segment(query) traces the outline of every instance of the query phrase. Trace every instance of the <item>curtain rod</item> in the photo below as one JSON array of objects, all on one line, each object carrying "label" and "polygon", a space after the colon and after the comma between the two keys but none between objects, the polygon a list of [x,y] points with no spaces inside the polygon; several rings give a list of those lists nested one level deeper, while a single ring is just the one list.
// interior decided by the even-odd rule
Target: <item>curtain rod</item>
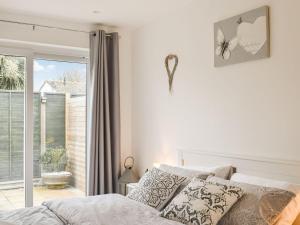
[{"label": "curtain rod", "polygon": [[[33,30],[35,30],[35,27],[39,27],[53,29],[68,31],[82,33],[90,34],[95,32],[92,31],[92,32],[89,31],[79,30],[68,28],[58,27],[45,25],[29,23],[16,21],[6,20],[0,19],[0,22],[10,23],[22,25],[32,26]],[[108,34],[105,35],[110,36],[112,35],[108,33]]]}]

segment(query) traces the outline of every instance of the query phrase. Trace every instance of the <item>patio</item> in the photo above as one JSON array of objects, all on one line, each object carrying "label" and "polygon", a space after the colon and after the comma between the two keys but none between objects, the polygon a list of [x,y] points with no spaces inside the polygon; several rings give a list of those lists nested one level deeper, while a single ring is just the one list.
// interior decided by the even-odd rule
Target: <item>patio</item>
[{"label": "patio", "polygon": [[[75,197],[80,197],[85,196],[85,193],[73,187],[69,186],[63,189],[50,189],[40,186],[42,187],[34,187],[33,193],[34,199],[34,206],[40,205],[42,202],[59,198],[59,199]],[[22,188],[18,188],[16,189],[12,189],[0,190],[0,210],[10,210],[14,209],[23,208],[24,206],[24,189]]]}]

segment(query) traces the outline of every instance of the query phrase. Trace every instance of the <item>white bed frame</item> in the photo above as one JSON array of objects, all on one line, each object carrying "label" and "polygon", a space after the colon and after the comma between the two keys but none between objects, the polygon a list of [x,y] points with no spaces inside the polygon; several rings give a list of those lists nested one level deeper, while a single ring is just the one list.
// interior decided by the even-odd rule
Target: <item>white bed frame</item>
[{"label": "white bed frame", "polygon": [[297,184],[300,184],[300,161],[292,160],[282,160],[278,159],[261,157],[257,157],[242,155],[232,154],[218,153],[203,151],[195,149],[191,150],[182,149],[178,149],[178,165],[185,166],[199,166],[201,165],[206,166],[227,165],[231,165],[235,168],[236,172],[244,173],[249,175],[258,176],[266,178],[280,180],[289,182]]}]

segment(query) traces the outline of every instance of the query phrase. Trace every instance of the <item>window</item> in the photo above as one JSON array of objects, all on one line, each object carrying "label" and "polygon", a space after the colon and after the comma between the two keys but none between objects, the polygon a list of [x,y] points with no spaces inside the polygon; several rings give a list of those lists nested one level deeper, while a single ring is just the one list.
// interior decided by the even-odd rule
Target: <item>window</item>
[{"label": "window", "polygon": [[0,209],[11,209],[25,206],[24,181],[23,172],[24,174],[24,125],[25,79],[25,72],[26,58],[17,56],[7,55],[0,55],[0,136]]},{"label": "window", "polygon": [[33,57],[34,53],[0,48],[0,152],[0,210],[20,208],[26,206],[38,205],[44,201],[57,198],[84,196],[86,192],[86,92],[87,63],[80,59],[76,60],[72,57],[53,57],[45,55],[41,57]]}]

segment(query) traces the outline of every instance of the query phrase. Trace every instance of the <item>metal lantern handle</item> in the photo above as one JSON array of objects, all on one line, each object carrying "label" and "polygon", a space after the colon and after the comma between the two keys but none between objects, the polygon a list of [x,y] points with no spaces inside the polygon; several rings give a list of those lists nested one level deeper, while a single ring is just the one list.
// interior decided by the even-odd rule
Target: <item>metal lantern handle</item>
[{"label": "metal lantern handle", "polygon": [[124,164],[124,168],[127,168],[126,164],[128,160],[132,159],[130,160],[132,160],[132,165],[128,167],[129,169],[133,168],[134,164],[134,157],[133,156],[129,156],[125,158]]}]

